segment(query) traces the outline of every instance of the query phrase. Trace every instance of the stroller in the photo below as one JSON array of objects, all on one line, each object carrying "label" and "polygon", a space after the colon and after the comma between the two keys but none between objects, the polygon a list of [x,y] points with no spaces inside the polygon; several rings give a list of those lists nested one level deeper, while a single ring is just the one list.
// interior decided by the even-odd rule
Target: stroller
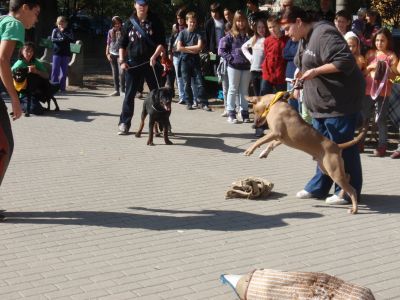
[{"label": "stroller", "polygon": [[46,110],[49,111],[50,109],[50,105],[51,99],[54,103],[55,107],[55,111],[60,111],[56,98],[54,97],[55,93],[59,90],[59,83],[52,83],[36,74],[30,73],[28,72],[28,68],[16,68],[13,72],[14,85],[19,95],[22,106],[24,112],[26,117],[29,117],[31,113],[38,115],[43,114],[45,109],[41,106],[40,102],[45,104],[47,102],[47,106]]}]

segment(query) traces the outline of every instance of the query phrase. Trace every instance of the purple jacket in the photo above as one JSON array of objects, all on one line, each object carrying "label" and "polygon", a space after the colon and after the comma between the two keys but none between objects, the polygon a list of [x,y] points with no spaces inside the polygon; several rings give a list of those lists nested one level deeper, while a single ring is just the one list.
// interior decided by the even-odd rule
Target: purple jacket
[{"label": "purple jacket", "polygon": [[240,35],[235,38],[229,32],[226,36],[221,39],[219,45],[218,54],[222,57],[227,61],[229,67],[240,70],[250,70],[250,62],[246,58],[242,52],[241,47],[249,38],[247,35],[245,36]]}]

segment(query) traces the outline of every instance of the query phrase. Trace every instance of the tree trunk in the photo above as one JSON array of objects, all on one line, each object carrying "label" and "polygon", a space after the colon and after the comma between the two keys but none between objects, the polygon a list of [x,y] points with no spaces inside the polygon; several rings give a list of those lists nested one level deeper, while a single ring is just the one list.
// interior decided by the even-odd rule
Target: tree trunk
[{"label": "tree trunk", "polygon": [[34,40],[37,46],[40,39],[45,38],[51,35],[52,30],[55,26],[55,24],[57,16],[57,1],[42,1],[41,8],[41,12],[39,16],[39,22],[36,24],[34,32]]}]

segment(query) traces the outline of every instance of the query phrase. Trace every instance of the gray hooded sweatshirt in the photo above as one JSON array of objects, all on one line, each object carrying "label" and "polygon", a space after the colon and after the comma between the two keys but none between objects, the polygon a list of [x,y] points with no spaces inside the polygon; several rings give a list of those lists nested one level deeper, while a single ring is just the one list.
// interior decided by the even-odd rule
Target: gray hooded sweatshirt
[{"label": "gray hooded sweatshirt", "polygon": [[326,21],[322,21],[313,24],[311,31],[306,38],[300,41],[297,54],[294,60],[295,64],[303,73],[308,70],[327,64],[332,63],[340,71],[336,73],[319,75],[313,79],[304,81],[304,101],[313,118],[325,118],[342,116],[356,113],[360,111],[365,91],[365,81],[362,73],[358,67],[354,58],[345,40],[332,23]]}]

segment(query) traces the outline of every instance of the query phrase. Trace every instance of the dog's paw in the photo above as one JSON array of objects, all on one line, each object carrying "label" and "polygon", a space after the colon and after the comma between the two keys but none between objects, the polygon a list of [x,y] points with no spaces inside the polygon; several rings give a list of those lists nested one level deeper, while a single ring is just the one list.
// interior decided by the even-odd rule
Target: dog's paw
[{"label": "dog's paw", "polygon": [[135,137],[140,138],[141,137],[141,133],[137,133],[136,132]]},{"label": "dog's paw", "polygon": [[173,143],[169,140],[168,140],[164,142],[166,143],[164,144],[169,145],[173,145]]},{"label": "dog's paw", "polygon": [[242,154],[245,156],[249,156],[253,154],[254,150],[250,149],[248,149]]},{"label": "dog's paw", "polygon": [[154,143],[149,141],[147,143],[148,146],[154,146]]},{"label": "dog's paw", "polygon": [[25,117],[30,117],[30,114],[29,113],[25,113]]},{"label": "dog's paw", "polygon": [[156,137],[161,137],[163,135],[159,132],[158,132],[156,133],[155,134]]},{"label": "dog's paw", "polygon": [[61,108],[57,107],[53,110],[56,111],[60,111],[60,109]]}]

